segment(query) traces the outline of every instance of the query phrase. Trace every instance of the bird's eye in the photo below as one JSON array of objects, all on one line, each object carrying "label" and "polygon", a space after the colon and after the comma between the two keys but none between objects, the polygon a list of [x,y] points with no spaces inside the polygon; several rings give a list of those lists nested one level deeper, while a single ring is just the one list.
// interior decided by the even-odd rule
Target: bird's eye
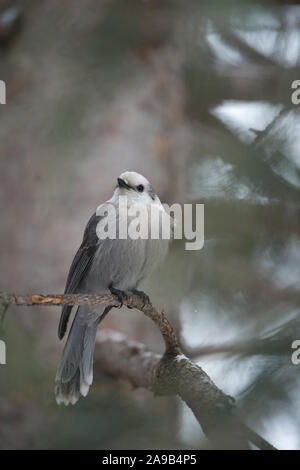
[{"label": "bird's eye", "polygon": [[138,184],[137,189],[139,192],[143,192],[144,188],[144,186],[143,185],[139,185]]}]

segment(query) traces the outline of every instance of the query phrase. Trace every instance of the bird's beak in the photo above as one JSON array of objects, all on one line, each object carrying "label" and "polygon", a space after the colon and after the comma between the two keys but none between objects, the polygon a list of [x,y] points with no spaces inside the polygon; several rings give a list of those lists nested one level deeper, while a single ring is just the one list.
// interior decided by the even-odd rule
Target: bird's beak
[{"label": "bird's beak", "polygon": [[121,178],[118,178],[117,181],[118,181],[118,185],[120,188],[131,189],[131,187],[126,181]]}]

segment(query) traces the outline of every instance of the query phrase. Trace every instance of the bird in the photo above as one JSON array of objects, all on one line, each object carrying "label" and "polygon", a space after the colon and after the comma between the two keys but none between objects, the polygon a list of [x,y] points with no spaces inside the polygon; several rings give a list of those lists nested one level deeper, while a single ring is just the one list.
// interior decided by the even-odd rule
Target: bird
[{"label": "bird", "polygon": [[[110,199],[100,206],[101,210],[97,210],[91,217],[85,229],[82,242],[72,262],[66,282],[65,293],[102,294],[111,293],[117,295],[121,307],[129,292],[141,296],[145,304],[150,298],[142,291],[138,290],[140,283],[145,280],[165,257],[169,246],[170,238],[160,236],[156,238],[149,236],[145,238],[121,237],[119,229],[114,237],[99,237],[99,224],[103,223],[105,210],[112,207],[115,211],[116,222],[121,223],[125,218],[125,212],[136,206],[142,209],[143,217],[150,215],[151,211],[159,213],[163,219],[148,217],[147,222],[150,228],[164,220],[172,226],[172,219],[167,213],[158,196],[149,181],[139,173],[132,171],[126,171],[117,178],[117,184]],[[93,381],[93,356],[97,329],[99,324],[113,307],[109,306],[79,306],[74,317],[57,371],[55,381],[55,396],[57,404],[74,405],[81,396],[86,396]],[[63,306],[58,329],[58,336],[61,340],[65,335],[73,306]],[[125,200],[126,204],[121,205],[120,200]],[[132,221],[132,216],[127,219]]]}]

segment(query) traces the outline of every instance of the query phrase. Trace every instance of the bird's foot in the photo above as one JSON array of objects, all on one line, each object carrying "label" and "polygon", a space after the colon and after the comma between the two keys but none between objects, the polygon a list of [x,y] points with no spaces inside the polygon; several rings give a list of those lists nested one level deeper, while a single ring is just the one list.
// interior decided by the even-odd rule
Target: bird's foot
[{"label": "bird's foot", "polygon": [[126,301],[128,297],[128,295],[124,291],[117,289],[115,289],[111,284],[109,287],[110,292],[115,295],[117,296],[118,300],[120,303],[119,307],[120,309],[123,305],[124,298]]},{"label": "bird's foot", "polygon": [[138,296],[139,297],[143,300],[143,307],[144,309],[145,305],[150,303],[150,299],[148,295],[145,292],[134,289],[132,291],[133,294]]}]

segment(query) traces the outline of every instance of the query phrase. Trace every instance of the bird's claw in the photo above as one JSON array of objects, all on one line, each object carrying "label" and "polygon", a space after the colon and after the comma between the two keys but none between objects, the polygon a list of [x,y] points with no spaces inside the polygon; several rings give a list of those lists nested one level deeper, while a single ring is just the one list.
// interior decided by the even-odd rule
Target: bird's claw
[{"label": "bird's claw", "polygon": [[138,296],[139,297],[143,300],[143,304],[142,308],[143,308],[148,304],[150,303],[150,299],[148,295],[145,292],[134,289],[133,291],[132,289],[132,293]]},{"label": "bird's claw", "polygon": [[109,288],[110,292],[115,295],[116,295],[120,304],[119,307],[120,309],[123,305],[123,301],[128,299],[128,295],[124,291],[117,289],[116,289],[111,285]]}]

